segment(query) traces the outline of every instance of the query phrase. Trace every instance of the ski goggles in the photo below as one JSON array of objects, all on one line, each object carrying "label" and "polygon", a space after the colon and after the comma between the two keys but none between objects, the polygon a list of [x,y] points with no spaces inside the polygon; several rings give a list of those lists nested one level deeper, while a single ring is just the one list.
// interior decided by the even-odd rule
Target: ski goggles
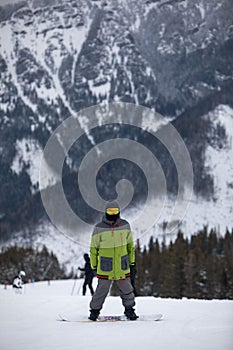
[{"label": "ski goggles", "polygon": [[119,214],[120,210],[119,208],[107,208],[106,211],[107,214],[110,215],[115,215]]}]

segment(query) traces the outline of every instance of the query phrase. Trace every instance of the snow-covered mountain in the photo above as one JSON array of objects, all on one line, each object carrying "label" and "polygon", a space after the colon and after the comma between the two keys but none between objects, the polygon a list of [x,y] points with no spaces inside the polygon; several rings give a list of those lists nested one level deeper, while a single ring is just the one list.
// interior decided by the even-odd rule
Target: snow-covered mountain
[{"label": "snow-covered mountain", "polygon": [[[169,197],[159,219],[156,223],[145,235],[140,234],[148,223],[144,220],[140,221],[140,225],[134,226],[134,220],[144,208],[139,204],[136,208],[126,210],[122,212],[123,217],[130,221],[133,229],[135,241],[139,238],[141,246],[148,245],[151,236],[158,239],[160,242],[165,240],[168,243],[175,238],[179,228],[187,238],[196,232],[206,226],[210,229],[215,228],[220,235],[225,234],[227,228],[231,230],[233,225],[232,219],[233,207],[233,160],[232,156],[233,152],[233,109],[225,105],[221,105],[204,117],[213,123],[212,133],[216,132],[215,128],[222,126],[226,132],[226,136],[223,143],[215,143],[209,144],[205,151],[206,166],[208,173],[213,175],[214,197],[207,199],[194,193],[192,198],[188,204],[183,220],[175,230],[168,234],[165,228],[165,223],[169,221],[174,207],[174,200],[173,195]],[[82,254],[89,251],[89,247],[91,231],[84,233],[83,244],[79,244],[79,241],[73,240],[62,234],[49,221],[45,220],[34,228],[34,234],[32,235],[30,229],[18,232],[11,238],[8,244],[29,245],[39,248],[45,244],[49,250],[54,251],[57,255],[60,262],[64,264],[69,270],[78,266],[82,260]],[[151,205],[151,215],[153,215],[153,211],[159,199],[156,199]]]},{"label": "snow-covered mountain", "polygon": [[[86,251],[86,247],[73,248],[64,236],[59,236],[58,244],[53,243],[59,233],[47,222],[38,192],[38,171],[43,149],[50,135],[62,121],[86,107],[102,102],[123,101],[145,106],[156,110],[170,120],[184,139],[191,156],[194,172],[194,195],[182,224],[184,231],[191,233],[204,225],[215,226],[224,234],[225,226],[232,227],[233,187],[232,171],[233,69],[232,57],[233,43],[233,8],[230,0],[219,1],[215,0],[171,0],[167,1],[161,0],[95,0],[83,1],[52,0],[46,1],[26,0],[0,7],[0,189],[0,231],[2,239],[12,239],[12,232],[17,233],[21,242],[30,239],[38,244],[44,240],[52,250],[55,246],[61,260],[66,263],[78,252]],[[79,211],[86,220],[95,223],[97,214],[89,210],[78,197],[79,193],[73,193],[76,176],[74,172],[81,159],[91,147],[88,137],[83,143],[77,158],[77,147],[71,154],[65,170],[65,181],[66,194],[72,204],[72,208]],[[99,190],[107,198],[114,183],[122,177],[121,168],[113,162],[109,169],[105,167],[100,175]],[[145,180],[139,170],[134,168],[132,164],[126,164],[124,176],[132,182],[136,190],[135,201],[139,208],[143,200],[146,187]],[[163,225],[172,209],[173,202],[168,200],[158,225],[141,240],[146,243],[151,235],[163,235]],[[175,176],[169,176],[171,165],[163,152],[157,149],[158,155],[166,174],[171,198],[176,184]],[[142,140],[146,146],[151,145],[147,135],[133,135],[127,128],[123,133],[125,137]],[[100,142],[111,133],[118,137],[118,131],[103,127],[101,133],[94,138]],[[110,169],[116,176],[107,182],[104,175]],[[47,184],[53,186],[56,182],[55,172]],[[65,255],[71,250],[70,259]],[[136,235],[140,236],[140,227]],[[132,213],[128,210],[125,216]]]},{"label": "snow-covered mountain", "polygon": [[[64,119],[68,114],[103,100],[124,101],[154,107],[163,114],[174,116],[194,105],[201,99],[226,86],[226,83],[232,81],[232,40],[233,30],[231,1],[225,0],[220,3],[216,0],[208,1],[199,0],[194,2],[190,0],[156,1],[117,0],[111,1],[82,1],[51,0],[47,2],[28,0],[17,3],[16,7],[3,8],[1,19],[1,64],[4,71],[2,89],[5,97],[1,102],[1,108],[14,107],[15,94],[35,115],[33,120],[35,129],[39,128],[40,123],[45,123],[47,128],[54,127],[53,122],[47,115],[52,112]],[[41,105],[46,106],[47,113]],[[61,117],[61,110],[65,114]]]}]

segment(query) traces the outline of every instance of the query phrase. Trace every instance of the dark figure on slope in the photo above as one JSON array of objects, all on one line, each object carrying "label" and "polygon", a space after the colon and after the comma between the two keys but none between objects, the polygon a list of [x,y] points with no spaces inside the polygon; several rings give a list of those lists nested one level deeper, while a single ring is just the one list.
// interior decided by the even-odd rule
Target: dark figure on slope
[{"label": "dark figure on slope", "polygon": [[94,275],[94,273],[91,267],[90,263],[90,259],[88,254],[86,252],[84,255],[85,264],[84,268],[77,268],[81,271],[84,271],[85,273],[85,278],[83,286],[83,295],[87,294],[86,293],[86,290],[87,284],[90,290],[92,296],[94,293],[94,289],[93,291],[92,283]]}]

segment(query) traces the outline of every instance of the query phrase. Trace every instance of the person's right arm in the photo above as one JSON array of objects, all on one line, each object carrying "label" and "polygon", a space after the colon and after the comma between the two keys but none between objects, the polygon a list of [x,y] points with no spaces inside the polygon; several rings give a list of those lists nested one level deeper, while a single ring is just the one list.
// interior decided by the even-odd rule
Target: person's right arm
[{"label": "person's right arm", "polygon": [[91,267],[93,270],[97,270],[98,260],[98,245],[99,247],[98,240],[98,235],[96,233],[96,229],[94,229],[92,236],[90,250],[90,259]]}]

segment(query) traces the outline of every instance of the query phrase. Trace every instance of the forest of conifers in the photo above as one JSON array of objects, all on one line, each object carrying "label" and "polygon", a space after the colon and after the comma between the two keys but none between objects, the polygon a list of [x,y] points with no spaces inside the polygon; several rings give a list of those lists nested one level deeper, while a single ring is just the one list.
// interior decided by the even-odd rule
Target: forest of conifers
[{"label": "forest of conifers", "polygon": [[152,238],[147,249],[142,250],[138,243],[136,250],[136,262],[137,266],[136,289],[138,295],[152,295],[158,297],[162,297],[183,298],[181,297],[211,299],[215,298],[222,299],[233,299],[233,232],[226,231],[225,236],[219,236],[214,229],[208,232],[207,227],[197,233],[188,239],[179,231],[176,240],[168,245],[162,244]]},{"label": "forest of conifers", "polygon": [[[137,271],[135,284],[137,295],[146,296],[182,298],[182,297],[208,299],[233,299],[233,232],[226,231],[225,235],[221,236],[214,230],[209,230],[205,228],[189,238],[184,238],[183,234],[179,232],[175,240],[170,242],[170,244],[161,243],[151,237],[148,247],[141,247],[138,240],[136,247],[136,267]],[[55,255],[44,246],[41,252],[30,247],[29,248],[11,247],[3,249],[0,253],[0,283],[11,283],[15,275],[21,270],[25,270],[27,274],[26,279],[40,280],[70,278],[76,275],[72,272],[67,274],[64,267],[60,265]],[[118,295],[119,293],[114,284],[111,290],[111,295]]]}]

